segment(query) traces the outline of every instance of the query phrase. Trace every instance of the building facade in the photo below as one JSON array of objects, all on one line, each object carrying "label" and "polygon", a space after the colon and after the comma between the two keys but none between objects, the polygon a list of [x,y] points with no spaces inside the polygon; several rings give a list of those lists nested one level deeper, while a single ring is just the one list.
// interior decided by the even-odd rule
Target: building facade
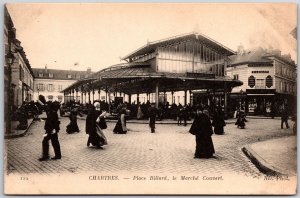
[{"label": "building facade", "polygon": [[[70,100],[71,98],[65,98],[64,93],[61,91],[63,90],[78,80],[85,79],[83,78],[88,78],[92,73],[90,68],[87,69],[87,71],[60,70],[54,69],[49,69],[46,67],[44,68],[34,68],[32,69],[34,73],[35,77],[34,82],[34,97],[33,95],[34,100],[38,100],[39,96],[40,95],[44,96],[47,102],[48,101],[55,101],[62,102],[60,103],[67,102],[64,100]],[[82,94],[78,94],[77,97],[72,97],[72,101],[73,100],[78,101],[83,101]]]},{"label": "building facade", "polygon": [[231,61],[228,66],[227,71],[227,75],[235,79],[241,80],[244,84],[240,86],[233,88],[231,98],[235,108],[240,107],[250,114],[259,115],[270,115],[274,113],[276,115],[280,115],[280,108],[278,108],[287,103],[292,113],[296,106],[296,100],[297,68],[295,63],[290,56],[282,55],[279,50],[268,51],[260,48],[252,52],[243,52],[231,57]]},{"label": "building facade", "polygon": [[9,66],[5,60],[5,81],[6,91],[10,89],[10,100],[13,110],[19,106],[21,106],[24,101],[31,101],[33,98],[33,83],[34,75],[30,64],[28,58],[27,60],[26,54],[22,46],[20,41],[16,37],[16,30],[10,16],[5,6],[5,21],[4,36],[5,54],[6,57],[8,53],[11,53],[13,57],[13,61]]},{"label": "building facade", "polygon": [[[226,76],[226,69],[228,61],[228,56],[235,54],[233,51],[206,36],[195,33],[190,33],[152,42],[149,42],[145,45],[122,58],[127,63],[122,63],[111,66],[101,70],[92,75],[89,79],[80,80],[63,90],[67,96],[72,96],[77,89],[81,90],[89,95],[89,101],[94,101],[90,96],[91,89],[94,97],[94,90],[104,90],[108,97],[106,97],[109,107],[112,102],[111,93],[115,93],[116,99],[133,104],[143,103],[148,101],[155,103],[157,107],[165,106],[173,103],[185,105],[189,103],[197,105],[201,103],[210,107],[214,108],[214,93],[218,91],[223,98],[223,104],[219,104],[224,108],[225,116],[227,115],[228,94],[232,88],[242,84],[242,81],[231,79]],[[206,94],[196,98],[193,92],[198,90],[205,90]]]},{"label": "building facade", "polygon": [[[201,34],[193,33],[186,36],[179,36],[172,38],[172,37],[165,40],[160,40],[156,42],[148,43],[144,46],[123,58],[129,62],[142,63],[146,63],[150,64],[152,69],[157,72],[164,72],[169,73],[193,75],[193,77],[216,78],[226,76],[226,69],[228,62],[228,56],[229,56],[235,53],[233,51],[217,42]],[[210,105],[213,96],[213,90],[209,91],[205,90],[205,94],[198,94],[200,92],[189,89],[186,92],[182,91],[170,92],[160,94],[159,98],[160,102],[168,101],[169,103],[184,104],[196,102],[204,103]],[[220,87],[220,95],[224,95],[222,89],[225,87]],[[208,97],[208,92],[211,93],[211,97]],[[214,91],[218,91],[217,86]],[[143,94],[143,98],[145,101],[145,97]],[[224,104],[224,97],[223,102]]]}]

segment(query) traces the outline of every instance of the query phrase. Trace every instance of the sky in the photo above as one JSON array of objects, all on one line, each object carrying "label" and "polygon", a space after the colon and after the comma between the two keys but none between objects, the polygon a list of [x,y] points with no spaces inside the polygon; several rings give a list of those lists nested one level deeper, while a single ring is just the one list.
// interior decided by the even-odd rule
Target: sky
[{"label": "sky", "polygon": [[290,33],[297,25],[297,15],[296,4],[280,3],[258,3],[254,4],[248,3],[175,3],[80,3],[73,4],[68,3],[32,3],[18,3],[6,5],[14,23],[17,33],[17,38],[20,40],[32,68],[41,68],[62,69],[85,70],[89,67],[95,72],[112,65],[121,63],[121,58],[150,42],[192,32],[199,32],[235,51],[241,44],[246,50],[251,50],[257,47],[280,49],[284,55],[290,53],[293,59],[297,62],[297,42]]}]

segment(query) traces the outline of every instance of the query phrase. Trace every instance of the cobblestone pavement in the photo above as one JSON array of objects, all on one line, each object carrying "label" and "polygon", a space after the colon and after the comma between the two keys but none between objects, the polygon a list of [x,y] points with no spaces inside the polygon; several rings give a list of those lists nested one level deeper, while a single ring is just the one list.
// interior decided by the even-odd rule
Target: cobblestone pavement
[{"label": "cobblestone pavement", "polygon": [[[41,162],[37,160],[41,155],[42,139],[44,122],[37,121],[32,124],[26,136],[13,139],[5,139],[5,144],[7,152],[7,170],[9,174],[13,174],[40,173],[38,174],[80,173],[88,171],[110,174],[118,171],[133,172],[145,172],[150,171],[158,173],[213,173],[217,174],[230,171],[247,176],[258,178],[264,175],[259,171],[242,152],[241,149],[244,145],[273,138],[293,135],[291,129],[280,129],[280,120],[264,119],[248,119],[246,129],[237,129],[234,124],[228,124],[225,128],[225,135],[221,136],[215,135],[212,136],[216,152],[216,158],[208,159],[194,159],[193,156],[195,148],[195,140],[194,136],[188,133],[190,126],[180,126],[169,124],[157,125],[157,133],[150,133],[147,125],[130,123],[128,126],[129,132],[125,135],[117,134],[113,134],[114,123],[108,123],[108,128],[104,132],[108,140],[108,145],[102,150],[85,146],[88,136],[85,132],[85,120],[78,120],[78,125],[82,132],[74,134],[68,134],[64,131],[69,121],[67,117],[61,119],[61,130],[59,134],[59,138],[62,152],[62,160]],[[53,150],[50,143],[50,156],[53,156]]]}]

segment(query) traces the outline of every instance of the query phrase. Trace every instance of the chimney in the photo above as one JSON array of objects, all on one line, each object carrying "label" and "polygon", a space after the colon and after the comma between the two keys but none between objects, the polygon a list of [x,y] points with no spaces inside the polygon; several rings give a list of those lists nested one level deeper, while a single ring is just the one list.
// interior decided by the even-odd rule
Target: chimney
[{"label": "chimney", "polygon": [[45,72],[47,72],[47,63],[45,66]]}]

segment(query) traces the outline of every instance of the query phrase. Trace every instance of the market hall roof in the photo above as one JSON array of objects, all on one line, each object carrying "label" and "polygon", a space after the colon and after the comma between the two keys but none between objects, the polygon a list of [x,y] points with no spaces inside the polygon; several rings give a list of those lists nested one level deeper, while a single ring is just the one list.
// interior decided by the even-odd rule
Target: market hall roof
[{"label": "market hall roof", "polygon": [[95,73],[89,78],[80,80],[74,83],[64,90],[63,91],[67,92],[82,86],[89,84],[90,88],[100,88],[104,89],[108,87],[115,89],[120,90],[125,93],[144,93],[153,91],[155,88],[155,81],[159,80],[160,84],[161,90],[168,91],[178,91],[186,89],[198,89],[207,87],[214,88],[215,86],[219,87],[223,87],[225,82],[231,87],[236,86],[242,85],[241,81],[231,79],[231,78],[223,76],[216,76],[212,74],[206,73],[207,74],[199,73],[181,73],[161,72],[157,72],[151,68],[150,64],[144,63],[138,63],[132,62],[112,66]]},{"label": "market hall roof", "polygon": [[190,33],[173,37],[172,37],[165,39],[152,42],[147,42],[147,44],[138,49],[122,58],[124,60],[132,58],[136,56],[154,52],[155,51],[157,47],[169,45],[188,40],[197,40],[201,42],[210,46],[223,54],[228,56],[236,54],[235,53],[235,52],[221,44],[214,40],[202,34],[200,34],[193,32],[194,33]]}]

